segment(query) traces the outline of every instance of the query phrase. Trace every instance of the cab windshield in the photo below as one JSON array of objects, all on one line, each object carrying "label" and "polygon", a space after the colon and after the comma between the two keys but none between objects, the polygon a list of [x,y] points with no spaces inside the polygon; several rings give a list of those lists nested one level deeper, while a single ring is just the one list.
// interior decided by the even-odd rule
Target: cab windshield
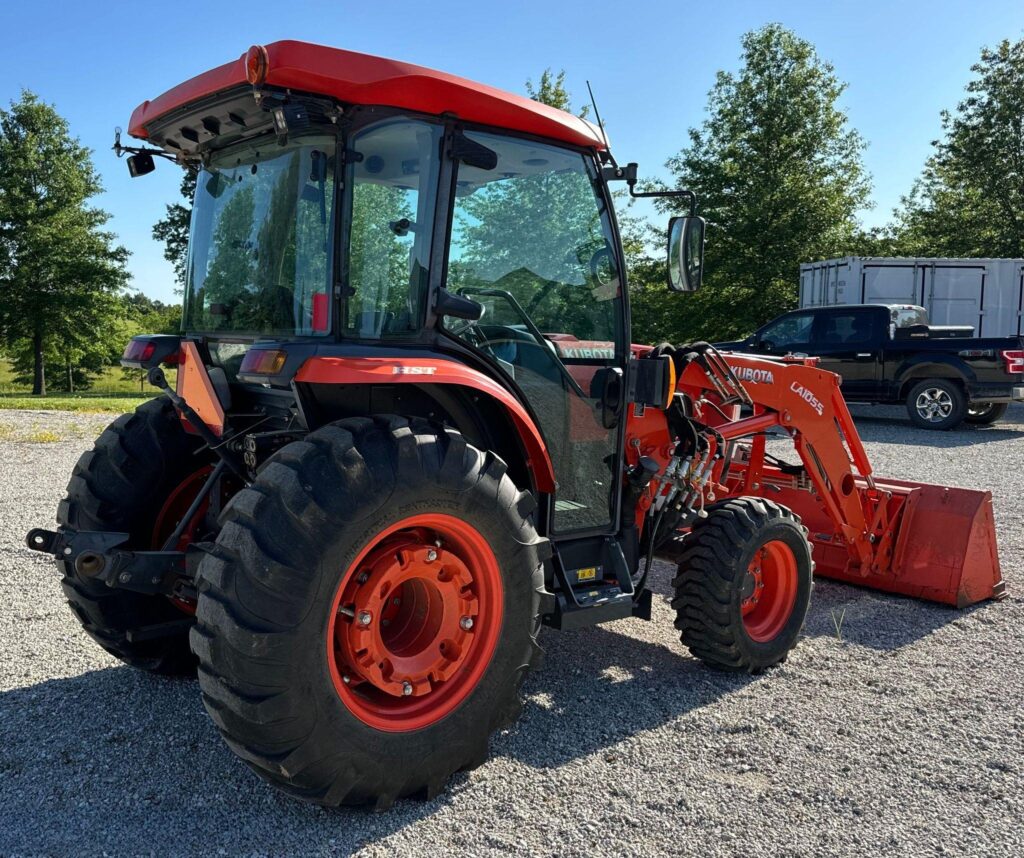
[{"label": "cab windshield", "polygon": [[335,170],[335,138],[326,136],[303,138],[282,149],[273,140],[219,154],[198,175],[191,224],[186,288],[185,329],[205,333],[223,332],[256,335],[314,336],[329,331],[329,292]]}]

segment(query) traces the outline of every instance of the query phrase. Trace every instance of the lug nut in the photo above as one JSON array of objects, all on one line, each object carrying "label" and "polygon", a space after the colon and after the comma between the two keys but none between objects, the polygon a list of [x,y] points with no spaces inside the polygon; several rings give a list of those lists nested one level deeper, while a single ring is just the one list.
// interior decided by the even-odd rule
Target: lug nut
[{"label": "lug nut", "polygon": [[396,597],[392,599],[392,604],[396,606],[400,605],[401,601],[400,598]]},{"label": "lug nut", "polygon": [[473,628],[474,622],[473,618],[468,616],[463,616],[460,621],[460,628],[466,631],[468,631]]},{"label": "lug nut", "polygon": [[119,576],[119,582],[123,584],[129,583],[132,578],[131,574],[128,572],[122,572]]},{"label": "lug nut", "polygon": [[368,611],[361,611],[358,616],[358,620],[359,624],[364,626],[369,625],[372,619],[372,614]]},{"label": "lug nut", "polygon": [[343,675],[342,678],[343,683],[347,685],[350,684],[351,680],[349,676],[347,675]]},{"label": "lug nut", "polygon": [[363,584],[367,581],[369,576],[367,572],[364,571],[359,574],[357,580],[359,584]]},{"label": "lug nut", "polygon": [[438,555],[437,551],[434,549],[429,549],[426,556],[426,560],[429,562],[432,562],[436,560]]},{"label": "lug nut", "polygon": [[413,688],[411,684],[406,680],[403,684],[403,696],[409,696],[413,693]]}]

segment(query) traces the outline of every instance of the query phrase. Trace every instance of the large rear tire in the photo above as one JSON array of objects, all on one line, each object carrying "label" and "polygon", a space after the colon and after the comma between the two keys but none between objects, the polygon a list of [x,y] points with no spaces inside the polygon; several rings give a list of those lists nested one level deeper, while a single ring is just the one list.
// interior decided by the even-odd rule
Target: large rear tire
[{"label": "large rear tire", "polygon": [[230,747],[262,777],[292,796],[325,805],[374,803],[382,809],[404,795],[434,796],[454,772],[474,767],[487,759],[489,734],[519,717],[519,685],[537,657],[545,543],[532,525],[534,498],[516,488],[499,458],[470,446],[458,432],[396,417],[346,419],[323,428],[277,452],[250,487],[239,492],[225,510],[214,553],[203,560],[198,574],[199,602],[191,643],[200,660],[199,678],[205,706]]},{"label": "large rear tire", "polygon": [[677,574],[673,582],[676,594],[671,604],[677,613],[676,625],[682,641],[696,657],[719,669],[757,673],[784,660],[796,643],[804,623],[812,589],[813,564],[809,544],[798,517],[787,508],[760,498],[743,497],[727,500],[711,508],[706,519],[698,520],[684,541]]},{"label": "large rear tire", "polygon": [[[128,548],[152,550],[163,546],[155,544],[173,531],[175,522],[167,516],[168,511],[188,504],[187,491],[193,486],[198,490],[194,477],[209,465],[195,456],[200,440],[185,433],[170,401],[163,397],[141,404],[134,413],[120,416],[99,436],[92,450],[83,454],[74,468],[65,496],[57,510],[58,525],[72,529],[130,533]],[[70,606],[87,633],[106,651],[133,667],[161,674],[182,675],[194,674],[196,661],[189,648],[187,626],[179,626],[172,634],[135,640],[137,630],[188,619],[187,613],[163,596],[150,596],[113,588],[79,575],[70,563],[57,561],[63,575],[62,586]]]}]

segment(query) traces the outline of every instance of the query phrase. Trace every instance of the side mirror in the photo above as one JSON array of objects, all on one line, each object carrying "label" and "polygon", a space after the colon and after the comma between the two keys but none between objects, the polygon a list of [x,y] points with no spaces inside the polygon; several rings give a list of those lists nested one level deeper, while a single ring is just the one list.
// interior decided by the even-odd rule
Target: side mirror
[{"label": "side mirror", "polygon": [[669,224],[668,243],[668,286],[672,291],[683,292],[694,292],[700,287],[702,278],[705,228],[705,219],[690,215],[672,218]]}]

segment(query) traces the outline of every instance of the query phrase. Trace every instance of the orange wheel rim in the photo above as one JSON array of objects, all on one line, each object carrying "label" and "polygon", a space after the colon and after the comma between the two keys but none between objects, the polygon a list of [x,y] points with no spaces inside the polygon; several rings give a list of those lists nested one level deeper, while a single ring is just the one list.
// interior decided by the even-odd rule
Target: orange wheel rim
[{"label": "orange wheel rim", "polygon": [[[171,491],[158,514],[154,523],[151,540],[152,550],[160,551],[179,523],[213,471],[213,467],[208,465],[201,468],[189,475]],[[184,530],[176,545],[171,546],[171,550],[184,551],[194,539],[198,524],[205,516],[209,508],[209,498],[207,497]],[[196,604],[192,600],[169,596],[170,602],[187,614],[194,615],[196,611]]]},{"label": "orange wheel rim", "polygon": [[741,593],[741,611],[744,627],[750,639],[762,643],[771,641],[781,633],[789,621],[795,607],[798,587],[798,568],[794,551],[782,540],[772,540],[761,546],[755,553],[748,566]]},{"label": "orange wheel rim", "polygon": [[487,540],[470,523],[446,514],[427,514],[402,519],[375,536],[344,573],[332,603],[327,636],[328,663],[333,684],[346,707],[362,721],[377,729],[395,732],[421,729],[446,717],[477,687],[494,653],[502,625],[503,587],[498,562]]}]

